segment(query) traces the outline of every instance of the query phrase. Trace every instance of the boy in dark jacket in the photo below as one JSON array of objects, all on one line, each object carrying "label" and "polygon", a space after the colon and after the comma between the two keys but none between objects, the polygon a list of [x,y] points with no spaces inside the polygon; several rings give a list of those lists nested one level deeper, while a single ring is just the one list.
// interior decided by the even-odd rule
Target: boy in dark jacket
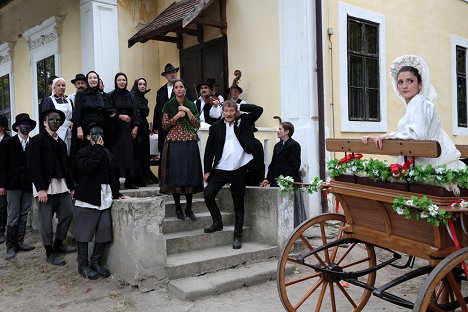
[{"label": "boy in dark jacket", "polygon": [[[112,222],[110,209],[112,204],[112,199],[127,198],[119,193],[118,180],[112,173],[111,164],[111,154],[109,150],[104,147],[104,133],[102,128],[99,124],[92,123],[85,130],[85,135],[90,144],[79,151],[76,157],[78,171],[80,183],[77,188],[75,205],[73,211],[74,215],[75,233],[78,249],[78,270],[79,274],[88,279],[97,279],[99,276],[107,278],[110,274],[109,270],[102,264],[103,256],[106,245],[112,240]],[[88,260],[88,243],[92,241],[94,237],[95,244],[90,263]]]}]

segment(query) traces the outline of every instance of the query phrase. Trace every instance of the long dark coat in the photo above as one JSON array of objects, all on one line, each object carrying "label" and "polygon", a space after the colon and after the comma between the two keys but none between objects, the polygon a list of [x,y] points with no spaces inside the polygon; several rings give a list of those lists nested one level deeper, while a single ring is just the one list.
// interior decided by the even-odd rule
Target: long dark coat
[{"label": "long dark coat", "polygon": [[301,179],[299,171],[301,163],[301,147],[298,142],[291,138],[290,138],[283,144],[282,140],[275,145],[273,153],[272,160],[268,168],[267,180],[269,181],[271,186],[278,186],[275,179],[281,175],[285,176],[289,176],[293,177],[295,182],[300,182]]}]

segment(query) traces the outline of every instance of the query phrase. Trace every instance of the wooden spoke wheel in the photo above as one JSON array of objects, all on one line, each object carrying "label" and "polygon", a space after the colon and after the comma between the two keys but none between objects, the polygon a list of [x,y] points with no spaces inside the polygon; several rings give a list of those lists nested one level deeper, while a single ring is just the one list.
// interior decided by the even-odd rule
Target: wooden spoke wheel
[{"label": "wooden spoke wheel", "polygon": [[440,262],[432,271],[427,278],[424,284],[420,289],[413,311],[421,312],[430,311],[468,311],[468,285],[462,264],[468,265],[468,248],[463,248],[453,253]]},{"label": "wooden spoke wheel", "polygon": [[[345,223],[345,216],[338,214],[324,214],[306,221],[300,225],[292,235],[284,249],[278,264],[277,277],[277,286],[280,298],[286,311],[360,311],[368,301],[372,291],[336,279],[332,275],[315,270],[307,265],[315,265],[334,271],[343,272],[354,272],[367,269],[376,265],[375,251],[371,244],[355,243],[343,244],[320,251],[305,258],[304,263],[298,260],[301,254],[309,252],[343,237],[343,227]],[[376,273],[375,272],[359,277],[359,281],[364,282],[372,286],[374,285]]]}]

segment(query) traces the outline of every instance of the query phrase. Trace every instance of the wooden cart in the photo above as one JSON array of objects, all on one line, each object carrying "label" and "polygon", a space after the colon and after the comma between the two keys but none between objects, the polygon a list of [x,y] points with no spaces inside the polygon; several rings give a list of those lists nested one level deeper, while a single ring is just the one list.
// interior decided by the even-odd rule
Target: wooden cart
[{"label": "wooden cart", "polygon": [[[350,181],[332,180],[328,191],[334,194],[345,214],[324,214],[306,221],[297,227],[285,247],[278,265],[277,282],[280,299],[287,311],[361,311],[371,295],[415,311],[468,311],[468,288],[467,277],[463,268],[468,259],[468,242],[461,223],[468,218],[458,218],[454,221],[456,236],[460,241],[461,249],[456,247],[445,225],[435,226],[424,220],[406,219],[392,210],[393,200],[401,195],[407,198],[425,195],[441,209],[462,214],[468,209],[450,207],[457,197],[441,188],[429,187],[408,184],[361,182],[353,176]],[[328,139],[327,151],[337,152],[430,157],[439,157],[440,145],[432,141],[414,141],[386,140],[382,150],[376,149],[373,143],[365,145],[358,140]],[[404,282],[417,278],[422,285],[415,302],[393,294],[390,289],[396,286],[404,287]],[[375,286],[377,270],[390,265],[396,269],[406,269],[404,274],[379,286]],[[428,264],[414,269],[415,258],[426,260]],[[380,249],[378,260],[375,251],[376,247]]]}]

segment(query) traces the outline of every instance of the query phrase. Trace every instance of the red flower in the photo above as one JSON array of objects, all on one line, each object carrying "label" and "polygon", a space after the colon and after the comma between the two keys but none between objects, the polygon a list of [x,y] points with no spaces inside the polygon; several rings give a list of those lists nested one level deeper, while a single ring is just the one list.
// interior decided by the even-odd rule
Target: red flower
[{"label": "red flower", "polygon": [[359,154],[349,154],[347,155],[339,161],[338,165],[341,165],[343,163],[347,163],[353,159],[359,159],[363,157],[363,155],[358,153]]}]

